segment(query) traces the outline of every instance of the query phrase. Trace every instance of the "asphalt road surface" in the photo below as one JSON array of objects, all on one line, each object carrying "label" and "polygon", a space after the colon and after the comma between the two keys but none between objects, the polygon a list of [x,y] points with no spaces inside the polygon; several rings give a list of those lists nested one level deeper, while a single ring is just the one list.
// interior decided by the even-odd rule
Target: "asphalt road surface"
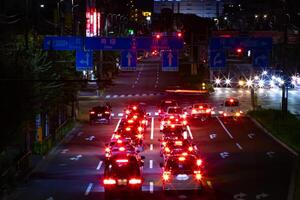
[{"label": "asphalt road surface", "polygon": [[[101,180],[104,168],[104,149],[105,143],[109,142],[113,132],[117,125],[124,105],[134,102],[146,102],[147,110],[151,115],[151,124],[145,135],[145,150],[141,154],[146,157],[143,172],[144,181],[142,199],[168,199],[239,200],[282,200],[287,199],[294,155],[277,143],[246,116],[238,119],[214,117],[205,121],[196,119],[189,122],[189,135],[199,149],[205,165],[204,188],[201,193],[185,192],[175,192],[167,195],[162,192],[161,181],[162,172],[159,165],[162,160],[159,154],[159,144],[158,140],[161,136],[159,129],[159,121],[155,114],[158,104],[162,99],[171,98],[178,100],[179,104],[185,106],[190,105],[194,102],[204,101],[218,105],[227,92],[217,93],[207,96],[195,95],[167,94],[163,92],[166,88],[180,85],[179,76],[174,72],[161,72],[158,67],[158,63],[150,62],[139,65],[138,71],[121,73],[112,87],[108,88],[104,96],[99,98],[83,98],[80,102],[80,119],[82,123],[73,129],[63,142],[50,152],[32,173],[28,181],[19,184],[16,190],[8,199],[52,200],[69,199],[75,200],[86,199],[104,199],[104,191]],[[89,125],[86,120],[88,110],[93,106],[106,101],[112,102],[114,117],[110,125]],[[241,100],[244,109],[250,109],[248,96],[247,91],[239,92],[235,92]],[[120,192],[115,199],[136,199]]]}]

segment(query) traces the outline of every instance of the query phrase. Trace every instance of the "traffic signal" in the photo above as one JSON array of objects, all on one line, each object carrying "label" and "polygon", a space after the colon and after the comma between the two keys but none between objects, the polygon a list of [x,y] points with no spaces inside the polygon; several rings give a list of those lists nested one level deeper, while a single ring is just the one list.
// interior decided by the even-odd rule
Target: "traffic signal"
[{"label": "traffic signal", "polygon": [[237,54],[242,54],[243,50],[242,48],[237,48],[236,51]]},{"label": "traffic signal", "polygon": [[181,38],[182,37],[182,33],[180,32],[178,32],[177,35],[178,38]]}]

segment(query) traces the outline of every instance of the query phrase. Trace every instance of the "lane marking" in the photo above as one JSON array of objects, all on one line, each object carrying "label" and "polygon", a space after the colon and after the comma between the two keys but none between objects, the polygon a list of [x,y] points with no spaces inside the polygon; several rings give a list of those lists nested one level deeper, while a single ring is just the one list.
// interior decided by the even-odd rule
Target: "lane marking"
[{"label": "lane marking", "polygon": [[68,149],[64,149],[60,152],[63,154],[65,154],[70,150]]},{"label": "lane marking", "polygon": [[153,160],[149,160],[149,168],[152,169],[153,167]]},{"label": "lane marking", "polygon": [[233,195],[233,198],[236,200],[245,200],[247,195],[247,194],[241,192],[238,194]]},{"label": "lane marking", "polygon": [[149,182],[149,189],[150,193],[153,193],[154,188],[154,184],[151,180],[151,182]]},{"label": "lane marking", "polygon": [[236,143],[236,146],[241,150],[243,150],[242,146],[238,143]]},{"label": "lane marking", "polygon": [[90,192],[93,186],[93,183],[89,183],[89,184],[85,192],[85,196],[87,196]]},{"label": "lane marking", "polygon": [[150,151],[153,151],[153,144],[150,144]]},{"label": "lane marking", "polygon": [[153,140],[154,136],[154,117],[152,117],[151,122],[151,132],[150,139]]},{"label": "lane marking", "polygon": [[216,117],[219,122],[225,131],[229,136],[232,140],[233,138],[233,136],[231,134],[222,122],[219,118],[220,117]]},{"label": "lane marking", "polygon": [[120,118],[114,131],[115,132],[117,132],[118,129],[122,119]]},{"label": "lane marking", "polygon": [[80,136],[84,133],[82,132],[80,132],[76,135],[79,136]]},{"label": "lane marking", "polygon": [[259,199],[257,200],[262,199],[263,199],[270,196],[269,195],[269,194],[263,192],[263,193],[256,195],[256,199]]},{"label": "lane marking", "polygon": [[271,151],[270,151],[266,153],[269,158],[275,157],[274,156],[275,152]]},{"label": "lane marking", "polygon": [[100,170],[100,169],[102,165],[103,161],[99,161],[98,165],[96,169],[96,170]]},{"label": "lane marking", "polygon": [[189,126],[187,126],[187,129],[189,133],[190,138],[193,139],[193,136],[191,130]]}]

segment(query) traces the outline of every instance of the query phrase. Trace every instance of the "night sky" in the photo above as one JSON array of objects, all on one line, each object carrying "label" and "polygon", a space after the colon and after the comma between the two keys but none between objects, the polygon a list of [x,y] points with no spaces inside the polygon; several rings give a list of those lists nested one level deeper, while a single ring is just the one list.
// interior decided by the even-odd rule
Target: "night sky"
[{"label": "night sky", "polygon": [[153,7],[153,0],[136,0],[137,7],[143,10],[150,11],[152,11]]}]

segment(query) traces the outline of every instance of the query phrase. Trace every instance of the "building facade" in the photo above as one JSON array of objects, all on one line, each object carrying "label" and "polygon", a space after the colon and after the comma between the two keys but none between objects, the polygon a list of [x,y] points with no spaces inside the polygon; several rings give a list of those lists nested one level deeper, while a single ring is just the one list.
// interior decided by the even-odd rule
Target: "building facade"
[{"label": "building facade", "polygon": [[209,18],[215,18],[221,16],[223,13],[224,4],[226,0],[154,0],[153,11],[153,12],[158,14],[161,13],[161,9],[167,8],[172,9],[174,13],[189,14],[194,14],[200,17]]}]

